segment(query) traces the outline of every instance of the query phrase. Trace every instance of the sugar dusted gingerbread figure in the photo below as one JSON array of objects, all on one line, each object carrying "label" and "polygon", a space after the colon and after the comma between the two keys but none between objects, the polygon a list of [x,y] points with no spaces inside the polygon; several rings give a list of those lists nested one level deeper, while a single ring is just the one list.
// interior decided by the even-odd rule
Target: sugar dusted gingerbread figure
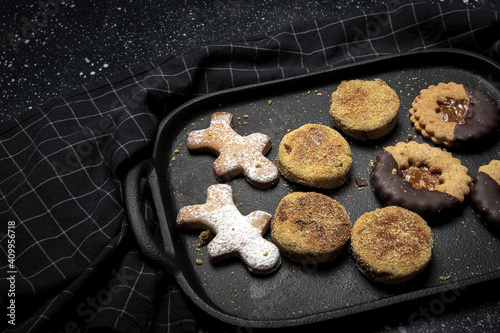
[{"label": "sugar dusted gingerbread figure", "polygon": [[190,152],[208,152],[218,156],[213,165],[213,169],[217,177],[221,182],[232,178],[238,175],[243,174],[250,184],[258,188],[263,189],[271,188],[277,184],[279,177],[279,173],[276,166],[268,159],[264,155],[268,152],[271,147],[271,140],[269,136],[261,133],[254,133],[247,136],[240,136],[231,126],[233,114],[225,112],[216,112],[211,117],[210,127],[205,129],[191,132],[188,136],[187,145]]},{"label": "sugar dusted gingerbread figure", "polygon": [[208,253],[212,261],[219,261],[228,257],[239,256],[251,272],[263,274],[273,272],[280,266],[281,262],[278,248],[271,242],[263,238],[270,224],[271,214],[261,211],[255,211],[245,216],[239,212],[232,199],[232,186],[221,184],[210,186],[207,191],[207,199],[206,204],[186,206],[180,209],[177,218],[177,224],[184,229],[209,229],[215,236],[207,246]]}]

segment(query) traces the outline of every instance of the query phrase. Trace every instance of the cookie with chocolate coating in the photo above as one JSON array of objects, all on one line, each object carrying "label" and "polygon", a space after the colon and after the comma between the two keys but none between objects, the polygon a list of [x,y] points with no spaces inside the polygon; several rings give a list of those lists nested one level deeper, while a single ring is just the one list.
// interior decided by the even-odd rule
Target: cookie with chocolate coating
[{"label": "cookie with chocolate coating", "polygon": [[487,222],[494,224],[500,227],[500,160],[493,160],[488,164],[480,167],[477,174],[473,178],[473,186],[471,190],[471,198],[474,204],[481,215]]},{"label": "cookie with chocolate coating", "polygon": [[453,157],[451,153],[425,143],[421,144],[412,141],[410,142],[400,142],[393,146],[386,147],[384,152],[378,155],[372,169],[370,178],[375,192],[381,201],[388,205],[397,205],[415,212],[426,218],[431,218],[437,214],[448,210],[461,204],[470,191],[471,179],[468,175],[468,170],[459,159]]},{"label": "cookie with chocolate coating", "polygon": [[312,187],[327,189],[331,189],[340,186],[349,178],[352,161],[352,153],[349,145],[340,133],[333,129],[324,125],[316,124],[306,124],[284,136],[279,145],[277,166],[282,175],[289,180],[296,183]]},{"label": "cookie with chocolate coating", "polygon": [[486,92],[469,85],[451,82],[447,83],[442,82],[437,85],[431,85],[427,89],[421,90],[420,95],[416,97],[410,110],[411,116],[410,118],[416,128],[424,137],[429,138],[435,143],[447,146],[458,146],[483,139],[493,132],[500,123],[500,110],[494,99]]},{"label": "cookie with chocolate coating", "polygon": [[395,91],[387,85],[387,83],[380,79],[376,79],[371,81],[365,80],[350,80],[341,82],[336,91],[331,95],[330,102],[330,113],[333,126],[347,135],[357,139],[366,140],[371,140],[379,138],[390,132],[396,126],[400,101]]},{"label": "cookie with chocolate coating", "polygon": [[390,206],[365,213],[354,224],[351,236],[351,249],[358,268],[365,276],[374,281],[386,284],[400,283],[411,279],[424,270],[431,260],[434,241],[433,233],[425,220],[416,213],[397,206]]}]

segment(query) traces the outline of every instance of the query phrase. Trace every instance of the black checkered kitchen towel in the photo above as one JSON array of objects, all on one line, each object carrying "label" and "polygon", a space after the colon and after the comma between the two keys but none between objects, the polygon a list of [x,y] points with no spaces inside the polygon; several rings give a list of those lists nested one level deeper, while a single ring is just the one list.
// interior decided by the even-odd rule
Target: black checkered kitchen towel
[{"label": "black checkered kitchen towel", "polygon": [[[65,95],[0,126],[0,194],[2,302],[3,311],[15,300],[15,326],[8,322],[9,316],[2,315],[0,327],[8,332],[76,332],[106,328],[114,332],[194,332],[197,325],[192,306],[170,277],[150,266],[139,253],[127,224],[122,197],[122,178],[129,167],[150,153],[156,126],[167,113],[193,97],[223,89],[308,73],[387,54],[432,48],[456,48],[475,51],[500,62],[500,24],[498,13],[439,5],[401,4],[393,2],[343,17],[295,24],[273,33],[204,46],[142,65]],[[10,230],[15,232],[15,267],[9,267],[8,247],[11,234]],[[11,271],[15,272],[15,298],[7,295],[11,280],[3,278]],[[147,209],[148,219],[154,222],[153,208]]]}]

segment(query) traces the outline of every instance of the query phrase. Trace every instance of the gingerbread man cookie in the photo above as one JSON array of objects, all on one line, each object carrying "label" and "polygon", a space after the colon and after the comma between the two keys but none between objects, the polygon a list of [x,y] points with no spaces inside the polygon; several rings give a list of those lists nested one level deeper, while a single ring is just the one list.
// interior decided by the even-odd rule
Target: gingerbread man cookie
[{"label": "gingerbread man cookie", "polygon": [[271,214],[261,211],[255,211],[245,216],[239,212],[232,199],[232,189],[230,185],[219,184],[210,186],[207,191],[207,199],[206,204],[186,206],[180,209],[177,218],[177,224],[184,229],[209,229],[215,236],[207,246],[208,253],[212,261],[217,261],[237,255],[241,258],[250,271],[261,274],[270,273],[278,269],[281,263],[279,250],[273,243],[263,238],[270,224]]},{"label": "gingerbread man cookie", "polygon": [[271,140],[269,136],[261,133],[255,133],[242,137],[232,129],[231,122],[233,117],[231,113],[223,112],[216,112],[211,116],[210,127],[205,129],[191,132],[188,136],[187,145],[190,152],[209,152],[218,156],[213,165],[213,169],[217,177],[221,182],[232,178],[242,173],[251,185],[261,189],[266,189],[276,185],[279,178],[279,173],[277,167],[268,159],[264,155],[268,152],[271,147]]}]

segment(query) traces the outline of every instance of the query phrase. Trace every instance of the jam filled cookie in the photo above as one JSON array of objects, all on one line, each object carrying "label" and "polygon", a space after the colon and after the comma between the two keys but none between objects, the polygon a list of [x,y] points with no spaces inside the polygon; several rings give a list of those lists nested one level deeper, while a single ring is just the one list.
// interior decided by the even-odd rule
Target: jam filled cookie
[{"label": "jam filled cookie", "polygon": [[488,136],[500,124],[500,111],[494,99],[490,97],[487,93],[469,85],[450,82],[451,83],[440,83],[436,86],[432,85],[421,91],[414,101],[410,110],[411,116],[410,118],[417,130],[421,132],[424,137],[429,138],[435,143],[447,146],[459,146],[465,143],[479,140]]},{"label": "jam filled cookie", "polygon": [[343,184],[349,177],[349,172],[352,164],[351,151],[347,141],[343,138],[341,134],[329,127],[317,124],[306,124],[284,136],[279,146],[277,166],[282,175],[289,180],[303,185],[320,188],[329,189],[337,187]]},{"label": "jam filled cookie", "polygon": [[194,153],[201,152],[208,152],[218,156],[213,165],[214,172],[220,181],[224,181],[232,178],[238,175],[243,174],[250,184],[258,188],[263,189],[271,188],[276,185],[279,179],[279,173],[276,166],[268,159],[264,155],[271,149],[271,140],[269,136],[261,133],[254,133],[247,136],[240,136],[231,126],[233,114],[225,112],[216,112],[211,116],[210,127],[202,130],[193,131],[188,134],[187,145],[189,151]]},{"label": "jam filled cookie", "polygon": [[374,190],[382,202],[388,205],[397,205],[413,211],[426,218],[430,218],[440,212],[445,211],[462,203],[465,196],[469,194],[471,179],[468,175],[468,170],[458,159],[453,157],[450,153],[436,147],[412,141],[408,143],[400,142],[393,146],[385,148],[385,152],[378,155],[371,172],[371,180]]},{"label": "jam filled cookie", "polygon": [[493,160],[487,165],[481,166],[478,173],[473,178],[473,186],[471,192],[471,198],[474,204],[485,220],[500,227],[500,160]]},{"label": "jam filled cookie", "polygon": [[185,230],[200,229],[207,229],[216,236],[207,244],[208,254],[212,261],[216,262],[226,258],[236,256],[240,257],[250,271],[259,274],[265,274],[273,272],[279,268],[281,261],[279,250],[274,244],[263,237],[270,225],[271,215],[263,211],[255,211],[245,216],[239,212],[233,201],[231,185],[219,184],[210,186],[207,191],[207,199],[205,204],[186,206],[180,209],[177,218],[177,225]]},{"label": "jam filled cookie", "polygon": [[294,192],[284,197],[279,204],[271,224],[271,234],[273,242],[277,245],[283,255],[297,262],[310,264],[328,262],[334,260],[345,246],[350,237],[350,220],[343,206],[336,201],[325,195],[312,192]]},{"label": "jam filled cookie", "polygon": [[352,230],[351,241],[352,252],[359,270],[366,276],[374,281],[386,284],[400,283],[411,279],[425,269],[431,259],[434,240],[432,231],[424,219],[415,213],[397,206],[390,206],[363,214],[355,223]]},{"label": "jam filled cookie", "polygon": [[372,81],[358,80],[343,81],[331,96],[330,103],[330,113],[333,126],[351,137],[363,140],[376,139],[385,135],[391,131],[396,125],[398,112],[400,106],[400,102],[396,93],[382,79],[376,79]]}]

